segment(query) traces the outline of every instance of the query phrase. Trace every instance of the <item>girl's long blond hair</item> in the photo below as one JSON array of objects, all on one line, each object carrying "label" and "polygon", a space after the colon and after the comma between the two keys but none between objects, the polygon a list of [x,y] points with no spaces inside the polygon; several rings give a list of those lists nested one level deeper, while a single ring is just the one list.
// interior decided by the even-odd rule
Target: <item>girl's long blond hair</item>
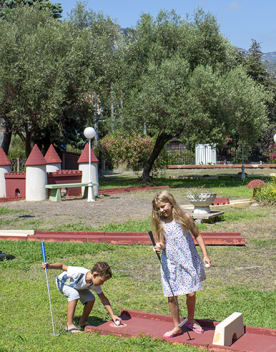
[{"label": "girl's long blond hair", "polygon": [[190,230],[190,226],[187,215],[185,213],[180,207],[175,200],[172,194],[165,190],[164,191],[158,192],[154,198],[152,202],[152,221],[154,237],[156,242],[160,242],[165,243],[165,238],[164,233],[163,222],[160,215],[158,203],[162,202],[163,203],[170,203],[172,207],[172,213],[173,219],[180,224],[184,231]]}]

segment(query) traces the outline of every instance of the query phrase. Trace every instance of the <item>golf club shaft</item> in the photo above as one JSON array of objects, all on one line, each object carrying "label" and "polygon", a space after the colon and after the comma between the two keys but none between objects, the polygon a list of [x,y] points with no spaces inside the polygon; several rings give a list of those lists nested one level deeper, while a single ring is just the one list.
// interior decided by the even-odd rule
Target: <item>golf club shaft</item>
[{"label": "golf club shaft", "polygon": [[[47,282],[48,295],[50,308],[51,318],[53,333],[54,336],[56,336],[55,332],[54,323],[52,307],[51,301],[50,290],[48,276],[47,268],[45,265],[46,284]],[[41,242],[41,245],[43,260],[44,265],[46,262],[46,258],[45,251],[44,242]]]}]

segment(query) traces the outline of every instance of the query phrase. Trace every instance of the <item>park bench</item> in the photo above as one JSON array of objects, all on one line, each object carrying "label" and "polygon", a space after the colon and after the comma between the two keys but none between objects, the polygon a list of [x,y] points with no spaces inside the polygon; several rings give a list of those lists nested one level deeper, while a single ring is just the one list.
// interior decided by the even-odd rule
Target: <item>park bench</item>
[{"label": "park bench", "polygon": [[[88,187],[89,183],[67,183],[65,184],[47,184],[46,183],[45,188],[50,190],[49,200],[54,201],[61,201],[61,189],[64,189],[78,187],[85,187],[83,198],[87,198],[88,192]],[[96,183],[92,183],[92,187],[93,186],[99,185]]]}]

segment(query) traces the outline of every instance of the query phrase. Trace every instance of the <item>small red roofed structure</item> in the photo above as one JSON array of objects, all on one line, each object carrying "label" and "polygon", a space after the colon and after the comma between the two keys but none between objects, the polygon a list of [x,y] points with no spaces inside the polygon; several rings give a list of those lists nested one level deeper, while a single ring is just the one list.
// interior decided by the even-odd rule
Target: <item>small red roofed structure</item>
[{"label": "small red roofed structure", "polygon": [[253,199],[255,199],[257,190],[262,188],[266,186],[266,184],[263,180],[257,179],[253,179],[255,180],[250,181],[247,186],[249,188],[253,188]]},{"label": "small red roofed structure", "polygon": [[8,158],[2,147],[0,147],[0,196],[1,198],[6,197],[6,186],[5,175],[11,171],[11,163]]},{"label": "small red roofed structure", "polygon": [[40,150],[37,145],[38,144],[35,144],[25,164],[25,166],[31,166],[46,165],[47,163]]},{"label": "small red roofed structure", "polygon": [[7,156],[2,147],[0,147],[0,166],[10,166],[11,164],[11,163]]},{"label": "small red roofed structure", "polygon": [[[84,149],[82,152],[78,160],[79,165],[81,163],[88,163],[89,161],[89,145],[87,142]],[[93,163],[97,163],[99,162],[96,156],[93,151],[93,148],[91,148],[91,162]]]},{"label": "small red roofed structure", "polygon": [[48,165],[49,164],[57,164],[62,162],[60,158],[52,144],[51,144],[46,153],[44,157]]}]

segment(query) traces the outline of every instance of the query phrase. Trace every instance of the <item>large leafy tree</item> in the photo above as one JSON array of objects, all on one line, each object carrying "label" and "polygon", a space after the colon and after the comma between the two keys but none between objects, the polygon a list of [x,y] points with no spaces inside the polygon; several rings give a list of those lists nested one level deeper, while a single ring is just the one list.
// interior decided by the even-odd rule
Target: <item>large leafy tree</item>
[{"label": "large leafy tree", "polygon": [[53,17],[56,18],[61,18],[62,14],[62,8],[60,3],[51,3],[51,1],[47,0],[0,0],[0,18],[4,19],[8,17],[10,13],[10,11],[14,9],[19,6],[23,6],[26,5],[30,6],[37,5],[39,8],[44,9],[49,9],[51,12]]},{"label": "large leafy tree", "polygon": [[0,22],[0,63],[0,115],[3,119],[8,132],[18,134],[25,144],[26,156],[30,151],[32,143],[36,142],[45,150],[51,143],[58,144],[67,142],[70,137],[78,135],[85,125],[90,112],[90,106],[86,99],[85,95],[94,80],[90,53],[94,52],[93,39],[88,31],[81,31],[69,22],[56,21],[49,10],[42,10],[35,7],[22,6],[15,9],[6,20]]},{"label": "large leafy tree", "polygon": [[243,60],[243,65],[245,68],[248,75],[256,82],[270,91],[273,96],[273,100],[268,103],[268,107],[269,115],[268,113],[269,122],[267,128],[259,135],[254,144],[251,151],[251,157],[254,160],[266,159],[267,155],[269,146],[272,142],[275,131],[276,125],[276,113],[275,109],[276,93],[276,86],[275,81],[269,73],[265,64],[262,59],[263,55],[260,44],[256,40],[252,40],[252,44],[248,51],[249,52],[244,53]]},{"label": "large leafy tree", "polygon": [[[94,49],[89,60],[93,63],[92,68],[95,79],[91,83],[90,88],[86,95],[87,102],[90,102],[92,111],[90,123],[96,127],[100,136],[103,136],[106,132],[109,125],[110,128],[109,119],[115,107],[116,101],[114,97],[113,87],[120,77],[123,57],[122,52],[125,45],[124,37],[121,32],[120,26],[112,21],[109,17],[105,17],[100,13],[96,13],[92,10],[88,10],[85,3],[78,1],[76,7],[71,12],[69,17],[71,22],[79,29],[89,33],[93,41],[93,47]],[[104,122],[99,125],[99,122]]]},{"label": "large leafy tree", "polygon": [[195,15],[194,21],[188,22],[181,19],[173,12],[169,13],[161,12],[155,20],[149,15],[143,15],[134,33],[125,56],[126,67],[120,87],[124,95],[124,107],[122,113],[127,128],[131,128],[142,132],[145,125],[149,134],[156,137],[156,142],[151,155],[145,165],[143,172],[144,181],[149,180],[151,170],[155,161],[165,144],[173,137],[183,136],[188,140],[219,143],[234,129],[238,133],[246,134],[245,125],[252,132],[252,136],[259,133],[266,123],[266,109],[263,101],[269,98],[251,79],[247,77],[244,69],[237,66],[235,51],[223,38],[220,34],[214,17],[204,13],[200,10]]}]

